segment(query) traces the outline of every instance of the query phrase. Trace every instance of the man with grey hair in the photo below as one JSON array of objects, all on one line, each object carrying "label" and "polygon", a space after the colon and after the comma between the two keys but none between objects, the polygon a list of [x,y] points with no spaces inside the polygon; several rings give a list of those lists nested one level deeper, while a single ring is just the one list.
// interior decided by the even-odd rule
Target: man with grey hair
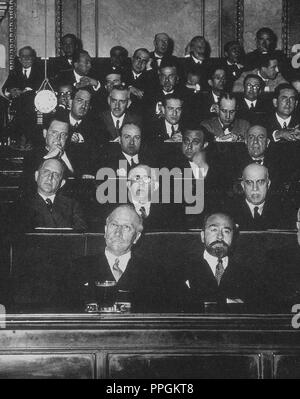
[{"label": "man with grey hair", "polygon": [[108,281],[115,282],[117,293],[117,300],[121,292],[128,292],[128,294],[134,310],[151,311],[161,304],[156,295],[161,286],[159,274],[154,265],[150,265],[151,261],[137,255],[133,250],[134,245],[139,241],[143,230],[143,220],[131,205],[122,205],[115,208],[108,216],[106,220],[104,239],[105,241],[105,250],[102,249],[99,254],[82,258],[77,261],[75,267],[77,291],[79,288],[79,295],[81,299],[81,305],[89,303],[95,302],[96,298],[96,287],[95,282]]}]

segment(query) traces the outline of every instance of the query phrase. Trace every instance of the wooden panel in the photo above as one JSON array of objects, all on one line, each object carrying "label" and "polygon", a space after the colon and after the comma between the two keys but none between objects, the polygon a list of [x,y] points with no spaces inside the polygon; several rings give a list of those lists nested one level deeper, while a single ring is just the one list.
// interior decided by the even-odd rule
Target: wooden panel
[{"label": "wooden panel", "polygon": [[[222,47],[228,42],[234,40],[236,40],[236,13],[232,11],[235,10],[236,6],[236,0],[225,0],[227,1],[222,1],[221,24],[222,43]],[[222,50],[222,55],[223,53],[223,47]]]},{"label": "wooden panel", "polygon": [[247,355],[221,354],[187,354],[161,354],[138,354],[134,355],[128,354],[112,354],[108,356],[108,378],[142,378],[151,379],[158,378],[165,379],[169,378],[176,379],[185,379],[192,378],[197,379],[208,378],[212,379],[217,378],[227,379],[232,378],[246,378],[255,379],[260,377],[260,359],[259,355]]},{"label": "wooden panel", "polygon": [[65,379],[87,379],[94,378],[95,374],[95,356],[87,354],[16,354],[0,355],[0,379],[15,378],[25,378],[44,379],[48,378]]},{"label": "wooden panel", "polygon": [[274,355],[274,378],[279,379],[299,379],[300,377],[300,355],[299,353],[297,354],[290,354]]}]

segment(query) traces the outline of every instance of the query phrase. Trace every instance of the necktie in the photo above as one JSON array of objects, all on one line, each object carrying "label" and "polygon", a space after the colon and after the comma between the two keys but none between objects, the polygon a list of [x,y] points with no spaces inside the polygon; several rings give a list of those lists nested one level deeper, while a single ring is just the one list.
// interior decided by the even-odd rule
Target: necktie
[{"label": "necktie", "polygon": [[28,70],[24,69],[24,77],[27,79],[28,78],[27,71]]},{"label": "necktie", "polygon": [[139,211],[140,211],[140,215],[141,215],[143,219],[147,218],[147,216],[146,211],[144,206],[142,206]]},{"label": "necktie", "polygon": [[120,135],[120,123],[119,118],[116,122],[116,128],[118,135],[119,137]]},{"label": "necktie", "polygon": [[287,129],[287,125],[285,121],[283,124],[283,129]]},{"label": "necktie", "polygon": [[172,138],[175,133],[176,133],[174,125],[171,125],[171,130],[172,134],[171,132],[171,136]]},{"label": "necktie", "polygon": [[255,207],[254,208],[254,220],[256,220],[256,221],[260,219],[261,216],[258,211],[259,209],[259,207],[257,206]]},{"label": "necktie", "polygon": [[119,258],[116,258],[112,268],[113,271],[117,281],[121,278],[122,274],[123,274],[122,271],[119,266]]},{"label": "necktie", "polygon": [[224,269],[222,258],[220,258],[219,260],[218,258],[218,263],[216,267],[215,277],[217,281],[218,285],[220,285],[221,279],[223,275],[225,270]]},{"label": "necktie", "polygon": [[254,108],[254,103],[252,101],[251,104],[250,109],[253,110]]},{"label": "necktie", "polygon": [[137,167],[136,166],[139,164],[135,162],[132,156],[131,161],[131,166],[130,164],[131,168]]},{"label": "necktie", "polygon": [[48,209],[51,213],[52,211],[53,207],[53,203],[52,202],[48,197],[45,201]]}]

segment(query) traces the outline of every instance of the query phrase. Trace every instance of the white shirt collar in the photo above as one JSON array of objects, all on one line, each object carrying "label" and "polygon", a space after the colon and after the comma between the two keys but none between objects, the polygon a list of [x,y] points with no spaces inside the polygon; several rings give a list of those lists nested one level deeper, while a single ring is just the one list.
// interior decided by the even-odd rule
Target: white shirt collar
[{"label": "white shirt collar", "polygon": [[130,165],[131,165],[132,159],[137,165],[139,162],[138,154],[137,154],[133,156],[131,156],[122,151],[123,154],[127,160]]},{"label": "white shirt collar", "polygon": [[62,156],[61,155],[61,159],[66,165],[70,172],[71,171],[73,174],[74,172],[74,170],[70,161],[67,156],[65,152],[64,152]]},{"label": "white shirt collar", "polygon": [[195,163],[191,161],[189,161],[189,163],[191,167],[193,174],[194,178],[196,179],[205,178],[208,172],[208,169],[205,170],[204,168],[199,168],[199,166]]},{"label": "white shirt collar", "polygon": [[74,118],[71,114],[71,113],[70,111],[69,118],[69,119],[71,126],[75,126],[76,123],[79,124],[81,123],[81,120],[78,120]]},{"label": "white shirt collar", "polygon": [[75,70],[73,70],[76,81],[76,83],[79,83],[81,79],[83,76],[79,75]]},{"label": "white shirt collar", "polygon": [[287,126],[288,126],[291,120],[291,116],[290,116],[286,119],[281,118],[276,112],[275,116],[276,114],[276,118],[279,123],[283,129],[284,122],[286,125]]},{"label": "white shirt collar", "polygon": [[257,102],[257,100],[251,101],[246,98],[244,98],[245,101],[249,109],[251,108],[251,107],[252,102],[254,107],[255,107]]},{"label": "white shirt collar", "polygon": [[218,96],[212,91],[213,98],[215,103],[218,103],[219,101],[219,96]]},{"label": "white shirt collar", "polygon": [[155,52],[154,53],[155,58],[163,59],[162,58],[164,57],[159,55]]},{"label": "white shirt collar", "polygon": [[137,201],[132,200],[132,202],[135,208],[137,213],[141,215],[140,208],[143,207],[145,208],[146,215],[149,216],[150,212],[151,202],[149,201],[145,203],[135,202]]},{"label": "white shirt collar", "polygon": [[262,214],[265,202],[263,202],[263,203],[259,205],[255,205],[251,203],[246,199],[246,202],[248,206],[250,209],[252,216],[253,218],[254,216],[254,208],[257,207],[258,207],[258,213],[261,215]]},{"label": "white shirt collar", "polygon": [[41,198],[45,201],[48,199],[50,199],[53,204],[55,199],[56,194],[54,194],[50,196],[46,196],[40,193],[38,193]]},{"label": "white shirt collar", "polygon": [[[218,258],[208,253],[206,249],[203,256],[209,265],[214,275],[215,275],[216,271],[216,267],[218,263]],[[227,255],[226,257],[222,258],[224,270],[225,270],[228,265],[229,260]]]},{"label": "white shirt collar", "polygon": [[201,60],[197,59],[191,52],[191,57],[196,64],[202,64],[203,62],[203,60]]},{"label": "white shirt collar", "polygon": [[27,77],[29,77],[30,76],[32,67],[28,67],[30,68],[22,68],[22,72],[24,75],[25,71],[26,70]]},{"label": "white shirt collar", "polygon": [[261,74],[259,70],[257,73],[260,78],[261,76],[261,79],[265,82],[266,82],[270,79],[267,78],[264,78]]},{"label": "white shirt collar", "polygon": [[163,90],[162,90],[164,94],[164,95],[173,94],[174,92],[174,90],[170,91],[171,92],[167,92]]},{"label": "white shirt collar", "polygon": [[165,121],[166,129],[167,133],[169,136],[170,138],[172,135],[172,127],[173,125],[176,133],[178,130],[179,125],[178,124],[174,125],[170,124],[166,119]]},{"label": "white shirt collar", "polygon": [[117,119],[118,121],[119,119],[119,123],[120,129],[123,123],[123,121],[125,117],[125,113],[120,117],[118,118],[116,117],[111,113],[112,118],[115,126],[116,126]]},{"label": "white shirt collar", "polygon": [[113,266],[115,263],[116,259],[119,259],[119,264],[118,266],[121,270],[124,273],[127,267],[129,261],[131,257],[131,251],[127,252],[127,253],[120,256],[116,256],[111,253],[106,247],[105,249],[105,255],[109,264],[111,271],[117,281],[117,277],[114,273],[115,273],[113,270]]},{"label": "white shirt collar", "polygon": [[132,72],[135,79],[136,79],[143,73],[139,72],[141,73],[136,73],[133,69]]}]

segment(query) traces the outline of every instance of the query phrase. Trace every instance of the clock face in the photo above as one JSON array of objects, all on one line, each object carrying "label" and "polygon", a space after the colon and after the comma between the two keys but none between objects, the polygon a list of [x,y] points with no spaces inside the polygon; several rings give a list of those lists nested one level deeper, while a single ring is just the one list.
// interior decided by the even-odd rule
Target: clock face
[{"label": "clock face", "polygon": [[35,98],[34,102],[36,109],[42,113],[46,114],[51,112],[56,108],[57,104],[57,98],[55,94],[55,93],[50,90],[40,90],[42,91],[38,92]]}]

